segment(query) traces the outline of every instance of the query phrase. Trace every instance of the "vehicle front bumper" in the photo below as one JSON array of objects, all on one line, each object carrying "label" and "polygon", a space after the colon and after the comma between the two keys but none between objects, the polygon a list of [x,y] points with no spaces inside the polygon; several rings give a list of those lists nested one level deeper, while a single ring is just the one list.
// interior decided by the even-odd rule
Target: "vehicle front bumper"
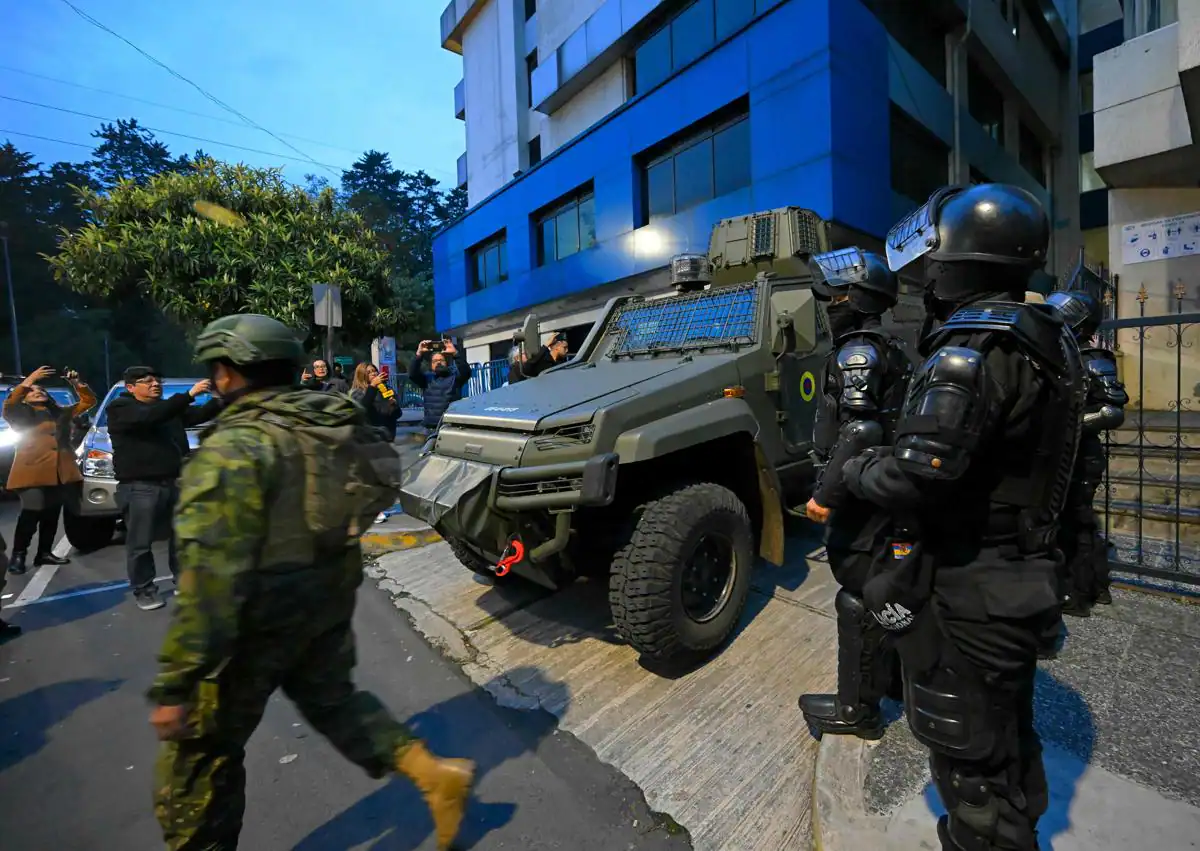
[{"label": "vehicle front bumper", "polygon": [[116,517],[121,513],[116,500],[117,481],[115,479],[95,477],[85,477],[72,502],[71,508],[76,515],[89,518]]},{"label": "vehicle front bumper", "polygon": [[583,461],[528,467],[504,467],[435,454],[425,455],[405,470],[399,500],[407,513],[435,525],[447,514],[459,510],[464,497],[477,496],[484,507],[499,512],[516,512],[536,510],[565,510],[580,507],[609,505],[614,498],[618,457],[610,453]]},{"label": "vehicle front bumper", "polygon": [[423,456],[405,470],[400,491],[400,502],[406,513],[428,523],[444,536],[457,538],[471,544],[489,559],[502,553],[511,537],[527,524],[520,522],[531,513],[566,512],[579,508],[610,505],[615,496],[618,456],[610,453],[583,461],[528,467],[504,467],[431,453]]}]

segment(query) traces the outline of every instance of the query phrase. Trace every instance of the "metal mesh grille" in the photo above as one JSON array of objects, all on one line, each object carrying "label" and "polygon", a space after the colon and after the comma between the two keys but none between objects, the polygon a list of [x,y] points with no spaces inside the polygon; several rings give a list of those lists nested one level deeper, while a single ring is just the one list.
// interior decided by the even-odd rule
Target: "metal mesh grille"
[{"label": "metal mesh grille", "polygon": [[793,248],[797,254],[815,254],[821,252],[820,231],[820,220],[813,211],[803,210],[794,210],[791,217],[793,232]]},{"label": "metal mesh grille", "polygon": [[760,290],[757,284],[746,284],[679,296],[652,302],[637,302],[625,305],[610,321],[605,333],[615,338],[609,356],[643,354],[666,350],[684,350],[723,346],[753,344],[757,337]]},{"label": "metal mesh grille", "polygon": [[774,219],[772,215],[768,214],[754,218],[752,224],[752,238],[751,251],[753,257],[773,256],[775,248],[775,236]]}]

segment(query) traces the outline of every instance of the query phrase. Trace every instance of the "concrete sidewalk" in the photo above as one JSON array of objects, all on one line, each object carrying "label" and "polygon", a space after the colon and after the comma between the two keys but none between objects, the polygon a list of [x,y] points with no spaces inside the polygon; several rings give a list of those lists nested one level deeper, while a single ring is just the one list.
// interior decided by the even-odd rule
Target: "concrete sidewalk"
[{"label": "concrete sidewalk", "polygon": [[[1035,699],[1036,723],[1043,740],[1052,803],[1039,825],[1041,848],[1062,851],[1144,848],[1176,851],[1200,847],[1200,671],[1200,607],[1133,592],[1115,592],[1112,607],[1099,607],[1091,619],[1067,619],[1069,635],[1060,657],[1041,666]],[[822,851],[939,849],[934,822],[945,811],[928,778],[927,753],[912,736],[898,706],[888,704],[892,724],[881,743],[865,743],[853,738],[827,736],[821,743],[814,787],[814,837]]]}]

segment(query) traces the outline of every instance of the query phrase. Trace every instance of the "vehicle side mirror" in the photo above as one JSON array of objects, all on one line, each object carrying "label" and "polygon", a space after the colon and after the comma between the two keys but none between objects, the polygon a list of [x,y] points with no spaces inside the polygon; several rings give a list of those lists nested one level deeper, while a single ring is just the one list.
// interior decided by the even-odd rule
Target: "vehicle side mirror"
[{"label": "vehicle side mirror", "polygon": [[771,331],[774,335],[773,350],[778,355],[789,353],[800,355],[810,354],[817,349],[820,337],[816,300],[811,290],[806,288],[777,289],[770,298],[776,317],[776,327]]},{"label": "vehicle side mirror", "polygon": [[531,342],[535,346],[540,345],[539,328],[539,321],[536,314],[532,313],[527,315],[522,326],[513,336],[513,342],[522,347],[526,352]]}]

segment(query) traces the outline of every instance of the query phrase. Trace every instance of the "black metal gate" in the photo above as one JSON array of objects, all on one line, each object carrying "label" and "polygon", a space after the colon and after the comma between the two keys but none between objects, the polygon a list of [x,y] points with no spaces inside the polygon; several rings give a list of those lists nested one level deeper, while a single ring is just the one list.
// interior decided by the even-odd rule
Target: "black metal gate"
[{"label": "black metal gate", "polygon": [[[1137,355],[1137,398],[1131,400],[1122,429],[1106,434],[1108,467],[1104,484],[1097,496],[1096,509],[1101,512],[1113,576],[1127,575],[1165,581],[1171,587],[1200,587],[1200,411],[1192,410],[1192,398],[1200,389],[1184,385],[1185,364],[1192,367],[1200,353],[1184,335],[1200,324],[1200,313],[1183,311],[1186,288],[1178,283],[1173,290],[1174,312],[1161,316],[1145,316],[1145,307],[1148,296],[1143,286],[1138,294],[1138,317],[1106,320],[1101,327],[1099,345],[1121,353],[1120,330],[1133,332],[1123,345]],[[1148,409],[1145,404],[1148,343],[1161,365],[1164,352],[1175,382],[1166,381],[1168,400],[1162,410]],[[1109,317],[1116,315],[1116,276],[1100,294]]]}]

